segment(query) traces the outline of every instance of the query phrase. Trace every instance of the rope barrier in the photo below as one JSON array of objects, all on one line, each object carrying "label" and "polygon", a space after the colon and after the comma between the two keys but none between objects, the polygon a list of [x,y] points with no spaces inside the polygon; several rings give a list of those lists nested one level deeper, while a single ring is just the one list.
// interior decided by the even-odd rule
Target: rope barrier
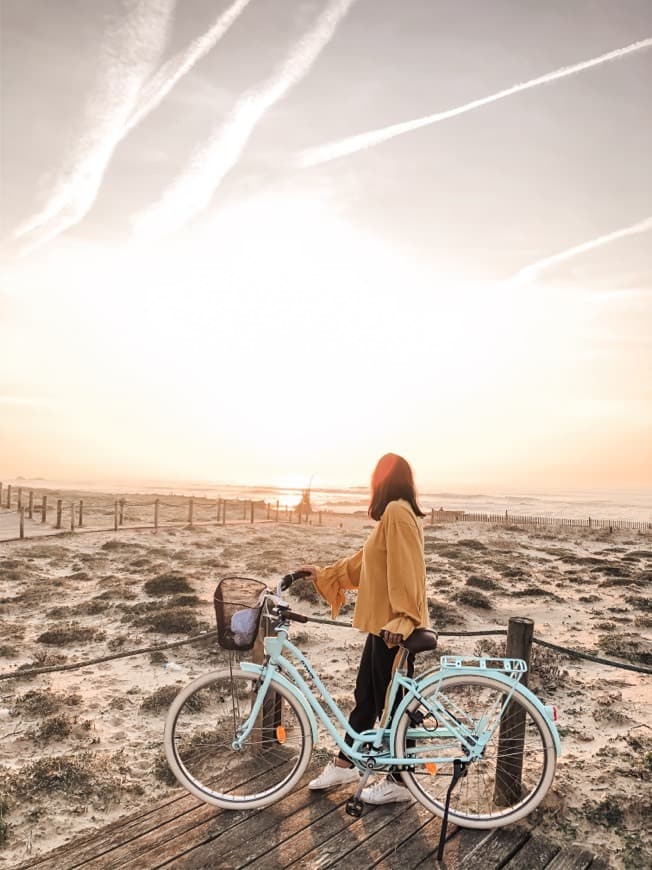
[{"label": "rope barrier", "polygon": [[203,640],[216,639],[217,631],[213,630],[178,641],[146,647],[75,663],[49,667],[18,670],[10,673],[0,674],[0,681],[34,675],[55,672],[78,669],[109,661],[185,645]]},{"label": "rope barrier", "polygon": [[[82,668],[109,661],[161,650],[173,648],[205,640],[216,639],[217,631],[213,630],[189,637],[183,640],[136,649],[78,663],[26,670],[19,670],[9,673],[0,674],[0,681],[34,675]],[[532,642],[569,656],[621,669],[652,675],[652,668],[606,659],[561,646],[533,637]],[[507,629],[483,629],[468,631],[438,631],[439,637],[472,637],[506,635]],[[316,623],[348,628],[353,628],[351,623],[316,617],[307,617],[307,621]]]}]

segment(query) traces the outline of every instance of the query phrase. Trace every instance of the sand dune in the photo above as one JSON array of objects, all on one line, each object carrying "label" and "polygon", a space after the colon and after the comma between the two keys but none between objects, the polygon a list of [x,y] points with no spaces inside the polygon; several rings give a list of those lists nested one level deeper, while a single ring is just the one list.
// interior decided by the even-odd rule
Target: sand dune
[{"label": "sand dune", "polygon": [[[1,598],[0,672],[5,673],[20,666],[81,661],[127,649],[175,640],[213,626],[212,595],[218,577],[238,571],[270,582],[307,559],[325,564],[360,547],[371,525],[364,517],[342,518],[342,527],[242,525],[89,534],[0,545]],[[218,648],[201,644],[111,661],[81,669],[0,682],[0,867],[9,867],[167,795],[171,787],[162,754],[162,727],[168,699],[180,685],[224,660]],[[578,649],[652,663],[649,581],[652,576],[652,540],[641,533],[566,529],[546,530],[459,524],[426,530],[428,592],[433,623],[441,630],[504,627],[510,615],[528,615],[536,621],[536,635]],[[643,866],[652,859],[652,843],[644,838],[644,818],[651,808],[650,774],[652,690],[649,676],[566,659],[539,647],[535,649],[531,687],[560,708],[564,750],[555,782],[537,818],[550,836],[586,843],[597,851],[607,850],[614,867]],[[363,637],[352,629],[318,625],[294,630],[344,707],[350,702],[354,676],[346,662],[357,657]],[[440,652],[494,650],[495,639],[442,638]],[[293,595],[297,610],[325,617],[328,608],[300,587]]]}]

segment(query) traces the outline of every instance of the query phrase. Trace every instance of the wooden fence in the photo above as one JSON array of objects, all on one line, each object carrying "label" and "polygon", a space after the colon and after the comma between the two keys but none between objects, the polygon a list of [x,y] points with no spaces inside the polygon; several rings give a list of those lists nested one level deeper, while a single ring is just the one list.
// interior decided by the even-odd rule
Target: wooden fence
[{"label": "wooden fence", "polygon": [[[340,524],[346,515],[328,511],[307,512],[302,506],[281,506],[279,502],[180,496],[170,495],[165,498],[149,498],[144,500],[100,494],[84,493],[84,498],[72,498],[56,491],[37,491],[0,483],[0,518],[5,517],[0,526],[0,541],[17,539],[80,529],[101,531],[134,528],[153,528],[179,526],[222,525],[246,522],[288,523],[331,526]],[[431,510],[427,520],[432,527],[442,523],[479,522],[508,526],[519,525],[580,527],[612,530],[652,531],[652,522],[628,520],[588,518],[569,518],[503,513],[481,513],[442,509]],[[7,512],[16,513],[16,523],[8,521]]]}]

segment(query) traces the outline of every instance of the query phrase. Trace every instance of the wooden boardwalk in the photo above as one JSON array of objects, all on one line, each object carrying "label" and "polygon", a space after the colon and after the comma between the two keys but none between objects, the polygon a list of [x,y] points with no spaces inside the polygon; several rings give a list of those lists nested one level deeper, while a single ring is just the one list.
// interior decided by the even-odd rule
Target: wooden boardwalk
[{"label": "wooden boardwalk", "polygon": [[225,811],[203,804],[181,790],[176,797],[114,823],[20,866],[45,870],[111,870],[118,867],[145,870],[162,867],[195,870],[210,868],[214,870],[285,870],[325,870],[332,867],[342,870],[433,868],[483,870],[608,870],[609,862],[573,845],[562,849],[523,824],[489,832],[464,830],[450,824],[443,864],[437,862],[436,854],[440,833],[440,821],[415,802],[367,808],[359,820],[348,815],[344,809],[350,786],[323,793],[309,791],[306,784],[315,771],[306,776],[298,788],[281,802],[263,810]]}]

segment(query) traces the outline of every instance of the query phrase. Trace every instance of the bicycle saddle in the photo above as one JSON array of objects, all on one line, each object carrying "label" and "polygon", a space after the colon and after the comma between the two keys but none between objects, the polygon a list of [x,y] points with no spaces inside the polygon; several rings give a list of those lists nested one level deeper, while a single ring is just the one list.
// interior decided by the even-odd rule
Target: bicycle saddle
[{"label": "bicycle saddle", "polygon": [[436,631],[429,629],[423,629],[419,628],[414,630],[407,639],[403,641],[401,645],[411,653],[417,653],[435,650],[437,646],[438,635]]}]

